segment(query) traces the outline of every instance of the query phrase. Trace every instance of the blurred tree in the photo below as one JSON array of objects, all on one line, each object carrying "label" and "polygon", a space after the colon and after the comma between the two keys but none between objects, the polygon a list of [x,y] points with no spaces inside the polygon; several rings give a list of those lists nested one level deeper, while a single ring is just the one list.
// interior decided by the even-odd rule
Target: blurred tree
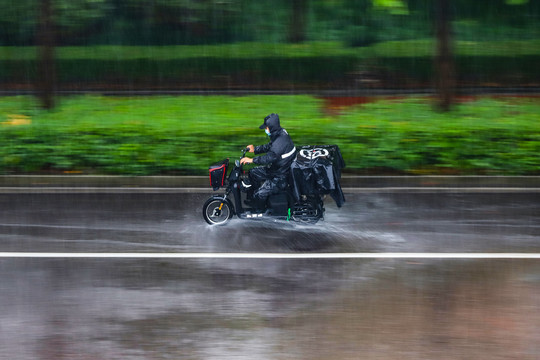
[{"label": "blurred tree", "polygon": [[40,0],[39,28],[37,34],[38,54],[38,66],[37,87],[41,105],[44,109],[52,109],[54,106],[54,93],[56,78],[55,74],[54,51],[55,42],[54,38],[53,7],[52,0]]},{"label": "blurred tree", "polygon": [[290,21],[290,27],[289,42],[294,43],[298,43],[302,42],[306,40],[306,23],[308,4],[308,0],[291,0],[292,9],[292,13]]},{"label": "blurred tree", "polygon": [[59,38],[55,35],[58,33],[67,38],[74,33],[77,34],[88,27],[91,22],[104,17],[105,0],[39,0],[39,13],[38,28],[36,34],[36,42],[38,50],[37,63],[38,67],[37,72],[36,86],[39,99],[42,107],[46,109],[52,109],[55,105],[54,95],[56,84],[55,46]]},{"label": "blurred tree", "polygon": [[437,52],[435,58],[435,80],[434,80],[438,98],[438,108],[443,111],[449,111],[453,103],[455,87],[455,73],[451,37],[451,29],[450,0],[437,0],[435,13],[437,45]]}]

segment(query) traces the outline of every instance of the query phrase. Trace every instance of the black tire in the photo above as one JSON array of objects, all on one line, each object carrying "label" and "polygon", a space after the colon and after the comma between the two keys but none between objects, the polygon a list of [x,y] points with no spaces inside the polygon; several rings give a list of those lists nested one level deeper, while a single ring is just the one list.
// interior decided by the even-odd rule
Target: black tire
[{"label": "black tire", "polygon": [[222,225],[228,222],[228,220],[232,218],[234,211],[229,201],[225,200],[221,197],[211,197],[204,203],[202,211],[203,217],[208,224],[213,225]]}]

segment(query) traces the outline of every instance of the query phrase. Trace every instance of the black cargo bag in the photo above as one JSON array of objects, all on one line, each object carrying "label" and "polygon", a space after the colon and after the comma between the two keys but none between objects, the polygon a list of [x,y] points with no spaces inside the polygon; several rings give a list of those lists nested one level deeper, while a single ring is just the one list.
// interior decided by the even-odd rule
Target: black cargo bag
[{"label": "black cargo bag", "polygon": [[339,147],[336,145],[308,145],[299,147],[295,159],[291,165],[291,174],[293,182],[293,193],[297,200],[303,195],[324,195],[329,194],[335,201],[338,207],[341,207],[345,201],[344,195],[340,186],[341,171],[345,166]]},{"label": "black cargo bag", "polygon": [[209,169],[210,184],[214,191],[218,190],[218,189],[224,185],[228,167],[229,163],[229,159],[228,158],[221,161],[210,166]]}]

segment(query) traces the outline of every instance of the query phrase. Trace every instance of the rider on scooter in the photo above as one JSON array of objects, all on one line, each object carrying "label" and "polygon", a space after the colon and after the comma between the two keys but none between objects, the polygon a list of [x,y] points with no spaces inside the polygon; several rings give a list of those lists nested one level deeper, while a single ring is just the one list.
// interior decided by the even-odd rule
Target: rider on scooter
[{"label": "rider on scooter", "polygon": [[294,159],[294,155],[296,151],[294,144],[286,130],[281,127],[278,114],[273,113],[265,117],[264,122],[259,128],[264,130],[271,140],[268,144],[256,146],[252,145],[247,146],[249,152],[256,154],[266,154],[252,158],[247,157],[241,158],[241,164],[246,164],[253,163],[261,166],[255,167],[249,171],[249,183],[244,185],[248,192],[248,203],[255,208],[261,209],[265,207],[266,200],[269,196],[286,188],[291,164]]}]

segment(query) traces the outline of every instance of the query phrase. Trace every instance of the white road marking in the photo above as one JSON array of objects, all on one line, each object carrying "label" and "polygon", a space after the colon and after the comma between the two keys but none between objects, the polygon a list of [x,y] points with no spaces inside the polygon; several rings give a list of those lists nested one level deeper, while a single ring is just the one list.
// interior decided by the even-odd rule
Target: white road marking
[{"label": "white road marking", "polygon": [[153,259],[540,259],[540,253],[431,253],[419,253],[405,252],[383,253],[173,253],[152,253],[134,252],[116,253],[76,252],[0,252],[0,258],[93,258],[97,259],[104,258]]},{"label": "white road marking", "polygon": [[[111,193],[116,194],[151,193],[168,193],[172,194],[193,193],[201,194],[214,193],[211,188],[191,187],[66,187],[13,187],[5,186],[0,188],[0,194],[32,194],[36,193],[41,194],[89,194],[102,193],[107,194]],[[436,186],[428,187],[415,186],[407,187],[343,187],[342,189],[345,194],[350,193],[392,193],[396,192],[429,193],[494,193],[536,193],[540,192],[540,187],[434,187]]]}]

